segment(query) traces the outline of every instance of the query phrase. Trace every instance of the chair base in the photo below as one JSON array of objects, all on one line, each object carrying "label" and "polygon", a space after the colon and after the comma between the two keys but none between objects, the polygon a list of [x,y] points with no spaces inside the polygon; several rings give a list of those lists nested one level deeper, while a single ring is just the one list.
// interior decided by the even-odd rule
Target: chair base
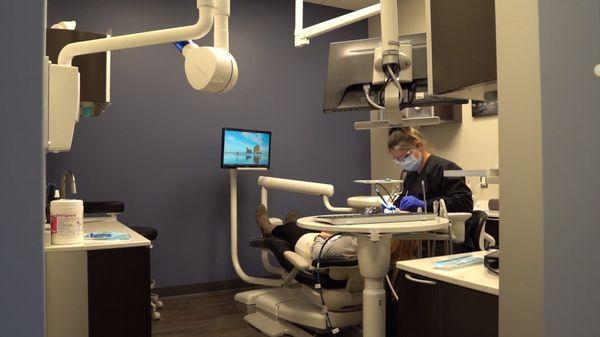
[{"label": "chair base", "polygon": [[252,326],[260,331],[267,336],[272,337],[290,336],[295,337],[312,337],[313,335],[292,324],[285,321],[276,320],[277,318],[262,312],[254,312],[256,313],[249,314],[244,317],[245,321]]},{"label": "chair base", "polygon": [[255,306],[258,298],[263,295],[279,291],[282,288],[263,288],[261,289],[251,290],[237,293],[233,296],[236,303],[242,304],[248,307],[247,310],[252,310],[255,308],[249,308]]},{"label": "chair base", "polygon": [[[295,337],[305,337],[313,336],[301,327],[311,331],[324,332],[328,330],[325,314],[308,300],[300,288],[280,288],[262,289],[236,294],[235,298],[239,303],[243,301],[249,305],[248,309],[249,313],[244,318],[248,323],[268,336],[273,337],[288,335]],[[334,327],[341,328],[359,325],[362,321],[362,309],[358,306],[355,310],[340,312],[329,312],[329,317]]]}]

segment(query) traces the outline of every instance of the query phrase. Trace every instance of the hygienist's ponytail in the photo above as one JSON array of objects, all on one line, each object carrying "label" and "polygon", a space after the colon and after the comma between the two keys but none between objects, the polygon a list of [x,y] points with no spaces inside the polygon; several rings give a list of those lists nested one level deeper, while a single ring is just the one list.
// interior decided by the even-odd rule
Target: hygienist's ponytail
[{"label": "hygienist's ponytail", "polygon": [[415,141],[419,141],[423,144],[424,148],[427,148],[428,144],[421,132],[416,129],[412,127],[406,127],[402,128],[391,128],[389,132],[388,145],[388,149],[391,150],[398,146],[404,146],[414,144]]}]

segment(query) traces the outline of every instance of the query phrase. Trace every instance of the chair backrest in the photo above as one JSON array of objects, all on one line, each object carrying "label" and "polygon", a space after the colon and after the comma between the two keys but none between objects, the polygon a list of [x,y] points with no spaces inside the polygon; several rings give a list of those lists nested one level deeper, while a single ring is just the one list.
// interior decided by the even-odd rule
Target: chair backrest
[{"label": "chair backrest", "polygon": [[462,243],[466,241],[467,237],[466,230],[467,226],[466,222],[472,217],[472,214],[468,212],[454,212],[450,213],[447,213],[446,217],[451,221],[451,225],[450,230],[451,228],[453,242],[458,243]]},{"label": "chair backrest", "polygon": [[472,216],[468,221],[469,235],[470,240],[469,241],[472,250],[481,250],[480,243],[481,239],[484,235],[485,225],[487,218],[487,214],[483,211],[475,210],[477,211],[473,211]]}]

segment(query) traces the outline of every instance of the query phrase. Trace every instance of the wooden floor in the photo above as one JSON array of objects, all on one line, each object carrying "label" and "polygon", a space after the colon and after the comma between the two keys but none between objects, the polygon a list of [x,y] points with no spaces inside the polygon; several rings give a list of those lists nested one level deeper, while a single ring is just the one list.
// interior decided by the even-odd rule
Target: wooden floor
[{"label": "wooden floor", "polygon": [[244,313],[235,307],[233,297],[238,290],[224,291],[166,298],[161,298],[165,305],[160,311],[162,319],[153,322],[153,337],[192,337],[196,336],[209,337],[265,337],[261,333],[248,325],[243,319]]}]

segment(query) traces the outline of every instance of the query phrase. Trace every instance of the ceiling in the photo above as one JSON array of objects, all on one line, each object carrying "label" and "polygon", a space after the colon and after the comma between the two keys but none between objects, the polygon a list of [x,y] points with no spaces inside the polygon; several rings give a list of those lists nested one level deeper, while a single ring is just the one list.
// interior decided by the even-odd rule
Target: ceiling
[{"label": "ceiling", "polygon": [[335,7],[353,10],[360,9],[379,2],[378,0],[304,0],[307,2]]}]

